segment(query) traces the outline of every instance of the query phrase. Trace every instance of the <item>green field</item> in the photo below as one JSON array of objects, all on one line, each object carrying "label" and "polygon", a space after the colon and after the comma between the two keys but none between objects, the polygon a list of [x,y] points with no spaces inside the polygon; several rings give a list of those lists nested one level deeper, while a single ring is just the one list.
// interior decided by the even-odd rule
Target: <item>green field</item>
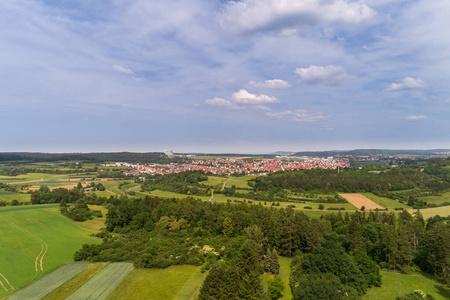
[{"label": "green field", "polygon": [[216,187],[216,186],[221,189],[223,185],[224,182],[228,180],[228,178],[226,177],[212,176],[208,176],[208,179],[209,180],[200,182],[200,183],[205,185],[212,186]]},{"label": "green field", "polygon": [[[160,300],[173,299],[180,291],[188,297],[188,292],[191,291],[194,293],[194,288],[190,289],[184,288],[185,283],[189,281],[196,286],[200,286],[204,278],[195,271],[201,268],[197,266],[184,265],[180,266],[171,266],[165,269],[134,269],[107,299],[109,300],[120,299],[147,299]],[[189,280],[191,276],[194,276],[193,280]]]},{"label": "green field", "polygon": [[[284,286],[283,297],[279,299],[285,300],[289,300],[292,299],[292,294],[289,282],[291,267],[290,267],[292,259],[291,258],[283,257],[279,257],[280,268],[280,272],[279,275],[283,281]],[[266,273],[264,274],[263,275],[263,283],[266,290],[267,288],[267,284],[268,280],[272,279],[276,276]]]},{"label": "green field", "polygon": [[420,197],[419,199],[428,203],[440,205],[445,202],[450,202],[450,192],[445,192],[447,193],[443,193],[442,196],[434,196]]},{"label": "green field", "polygon": [[114,263],[110,264],[93,277],[70,296],[66,300],[91,299],[97,299],[99,300],[106,299],[111,292],[116,288],[131,271],[133,269],[133,265],[130,263]]},{"label": "green field", "polygon": [[226,187],[230,188],[230,187],[234,186],[232,185],[236,186],[237,189],[241,188],[248,189],[246,188],[251,188],[248,184],[248,180],[247,180],[244,178],[232,178],[227,182]]},{"label": "green field", "polygon": [[30,300],[37,300],[41,299],[52,292],[59,287],[68,281],[82,272],[91,265],[89,263],[71,263],[59,268],[55,271],[44,277],[31,285],[9,297],[8,299],[13,300],[27,299]]},{"label": "green field", "polygon": [[87,268],[82,272],[76,276],[76,277],[69,281],[64,284],[43,299],[44,300],[55,300],[64,299],[71,295],[93,277],[110,263],[91,263],[88,268]]},{"label": "green field", "polygon": [[439,216],[445,217],[450,216],[450,206],[445,206],[443,207],[429,208],[425,209],[421,209],[420,211],[425,219],[432,217],[436,215],[441,215]]},{"label": "green field", "polygon": [[80,227],[66,218],[47,210],[51,205],[41,206],[8,207],[0,209],[0,272],[10,283],[3,288],[0,284],[0,296],[12,291],[11,285],[16,290],[36,279],[40,278],[44,274],[55,269],[61,265],[72,261],[74,252],[80,248],[83,243],[99,243],[100,239],[89,236],[96,231]]},{"label": "green field", "polygon": [[363,298],[363,300],[375,300],[394,299],[398,296],[402,296],[406,294],[411,293],[418,289],[422,290],[424,292],[433,296],[438,300],[450,299],[450,289],[441,284],[436,281],[418,273],[410,274],[404,274],[385,271],[381,271],[382,279],[382,287],[373,287],[369,289],[367,293]]},{"label": "green field", "polygon": [[375,195],[371,193],[360,193],[369,199],[380,205],[385,208],[391,209],[400,208],[411,208],[405,204],[398,202],[400,201],[389,199],[390,198],[380,197]]},{"label": "green field", "polygon": [[0,201],[5,201],[9,204],[12,200],[17,200],[20,202],[29,202],[30,200],[30,194],[14,193],[10,193],[6,194],[0,194]]}]

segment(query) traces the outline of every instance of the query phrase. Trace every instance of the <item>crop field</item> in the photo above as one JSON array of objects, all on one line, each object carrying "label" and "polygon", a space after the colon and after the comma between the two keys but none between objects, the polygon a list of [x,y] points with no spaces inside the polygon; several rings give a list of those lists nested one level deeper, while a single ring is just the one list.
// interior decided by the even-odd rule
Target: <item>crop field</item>
[{"label": "crop field", "polygon": [[8,203],[12,201],[13,200],[17,200],[20,202],[29,202],[30,200],[30,194],[14,193],[1,194],[2,192],[0,191],[0,201],[5,201]]},{"label": "crop field", "polygon": [[59,287],[79,274],[83,271],[90,266],[90,263],[71,263],[59,268],[55,271],[44,277],[26,288],[21,290],[12,296],[7,299],[16,300],[25,299],[32,300],[36,299],[37,300],[41,299],[49,294]]},{"label": "crop field", "polygon": [[76,291],[72,295],[65,299],[68,300],[83,299],[95,299],[99,300],[106,299],[111,292],[118,286],[131,271],[133,269],[133,265],[130,263],[112,263],[98,273]]},{"label": "crop field", "polygon": [[[279,275],[283,281],[284,286],[283,297],[279,299],[285,300],[289,300],[292,299],[292,294],[291,289],[289,283],[290,273],[291,269],[290,265],[292,260],[291,258],[283,257],[280,256],[279,259],[280,267],[280,271]],[[264,286],[267,291],[268,280],[272,279],[276,276],[266,273],[262,276]]]},{"label": "crop field", "polygon": [[450,202],[450,192],[445,192],[447,193],[443,193],[442,196],[434,196],[420,197],[419,199],[426,202],[439,205],[445,202]]},{"label": "crop field", "polygon": [[110,263],[91,263],[83,272],[79,273],[76,277],[69,281],[64,284],[55,290],[50,294],[43,298],[43,300],[58,300],[66,298],[72,294],[93,277]]},{"label": "crop field", "polygon": [[1,275],[0,296],[11,292],[20,288],[61,265],[72,261],[74,252],[80,248],[83,243],[99,243],[100,239],[89,236],[96,231],[86,229],[79,226],[68,219],[45,209],[56,205],[44,205],[40,206],[8,207],[0,209],[0,271]]},{"label": "crop field", "polygon": [[380,197],[375,195],[371,193],[361,193],[361,194],[369,199],[385,208],[391,209],[400,208],[411,208],[405,204],[398,202],[400,201],[389,199],[390,198]]},{"label": "crop field", "polygon": [[374,210],[378,208],[378,209],[382,209],[384,208],[371,200],[360,194],[341,194],[339,195],[345,198],[345,199],[359,209],[363,206],[368,210],[372,209]]},{"label": "crop field", "polygon": [[[198,272],[194,272],[201,267],[186,265],[179,266],[171,266],[165,269],[134,269],[108,298],[108,300],[135,299],[148,299],[159,300],[174,299],[180,291],[187,293],[186,289],[183,289],[184,285],[190,280],[191,276],[194,276],[192,283],[195,287],[199,287],[203,281],[203,277],[199,276]],[[186,298],[183,299],[190,299],[189,295],[185,294]],[[194,293],[193,289],[189,290]]]},{"label": "crop field", "polygon": [[450,299],[450,289],[441,284],[436,281],[421,274],[416,273],[412,274],[404,274],[393,272],[384,271],[380,271],[382,278],[382,287],[374,287],[370,288],[365,296],[363,296],[363,300],[374,300],[395,299],[396,297],[411,293],[418,289],[422,290],[424,292],[433,296],[438,300]]},{"label": "crop field", "polygon": [[[450,206],[442,206],[444,207],[429,208],[425,209],[421,209],[420,211],[425,219],[432,217],[436,215],[441,215],[439,216],[445,217],[450,216]],[[412,210],[411,213],[413,212]]]}]

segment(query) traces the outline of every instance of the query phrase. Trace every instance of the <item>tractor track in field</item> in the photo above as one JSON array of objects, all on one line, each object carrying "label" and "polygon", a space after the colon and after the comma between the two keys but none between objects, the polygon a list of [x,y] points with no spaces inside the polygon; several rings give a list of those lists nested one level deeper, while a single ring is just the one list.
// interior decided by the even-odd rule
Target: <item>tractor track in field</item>
[{"label": "tractor track in field", "polygon": [[30,232],[11,221],[9,221],[10,225],[20,230],[34,239],[40,244],[41,248],[41,249],[35,260],[35,275],[32,280],[39,276],[43,273],[43,261],[44,257],[48,250],[48,246],[45,241],[39,238]]},{"label": "tractor track in field", "polygon": [[[0,275],[9,286],[13,291],[14,289],[14,288],[7,279],[1,272]],[[5,290],[6,291],[7,291],[7,287],[6,289],[5,287],[1,280],[0,279],[0,283]]]}]

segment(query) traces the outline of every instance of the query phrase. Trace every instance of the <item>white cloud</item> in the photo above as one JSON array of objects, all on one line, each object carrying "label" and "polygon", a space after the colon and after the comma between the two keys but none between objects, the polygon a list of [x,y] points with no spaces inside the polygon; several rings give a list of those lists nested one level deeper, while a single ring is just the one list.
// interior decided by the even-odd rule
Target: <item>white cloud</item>
[{"label": "white cloud", "polygon": [[426,86],[425,82],[419,79],[415,79],[411,77],[406,77],[403,81],[402,83],[392,83],[389,88],[386,88],[385,91],[396,91],[407,90],[418,89],[422,89],[426,88]]},{"label": "white cloud", "polygon": [[241,32],[257,30],[286,29],[291,29],[293,25],[298,25],[320,23],[359,23],[370,19],[375,15],[375,11],[361,1],[341,0],[330,0],[326,1],[312,0],[244,0],[240,1],[228,1],[225,6],[223,12],[220,16],[220,21],[223,28],[235,32]]},{"label": "white cloud", "polygon": [[128,69],[122,66],[118,65],[114,65],[113,68],[115,71],[126,74],[134,74],[134,72],[130,69]]},{"label": "white cloud", "polygon": [[217,106],[232,106],[233,104],[229,101],[227,100],[222,98],[214,97],[214,98],[206,100],[205,103],[210,105]]},{"label": "white cloud", "polygon": [[252,94],[247,91],[248,90],[242,89],[232,95],[232,99],[235,103],[244,104],[253,104],[274,103],[279,103],[279,100],[275,97],[262,94],[260,95]]},{"label": "white cloud", "polygon": [[297,110],[293,111],[289,110],[290,111],[276,112],[270,112],[265,115],[271,118],[279,118],[277,119],[287,118],[292,120],[296,122],[313,122],[325,119],[327,118],[320,112],[312,114],[307,111],[308,110]]},{"label": "white cloud", "polygon": [[445,101],[443,102],[450,103],[450,98],[449,98],[445,100]]},{"label": "white cloud", "polygon": [[207,105],[222,107],[233,110],[240,110],[246,108],[243,106],[239,106],[235,104],[228,100],[222,98],[214,97],[211,99],[209,99],[205,101],[205,104],[209,104]]},{"label": "white cloud", "polygon": [[133,80],[137,82],[141,82],[145,81],[145,78],[141,77],[132,77]]},{"label": "white cloud", "polygon": [[414,116],[409,116],[405,119],[415,121],[419,120],[423,120],[426,119],[426,116],[418,115],[412,115]]},{"label": "white cloud", "polygon": [[286,81],[279,79],[274,79],[272,80],[267,80],[263,82],[259,82],[251,81],[247,84],[250,86],[258,88],[265,88],[278,89],[282,89],[291,87],[291,85]]},{"label": "white cloud", "polygon": [[294,72],[301,77],[301,81],[312,84],[319,83],[331,84],[332,85],[346,80],[350,78],[351,76],[347,74],[343,68],[339,66],[329,65],[324,67],[311,65],[309,68],[297,68]]}]

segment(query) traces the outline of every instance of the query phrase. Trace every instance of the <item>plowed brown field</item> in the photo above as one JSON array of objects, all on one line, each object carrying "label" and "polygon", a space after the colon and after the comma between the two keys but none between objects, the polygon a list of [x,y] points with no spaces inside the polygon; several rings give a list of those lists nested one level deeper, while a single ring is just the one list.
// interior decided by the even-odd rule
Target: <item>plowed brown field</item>
[{"label": "plowed brown field", "polygon": [[338,194],[347,200],[350,203],[359,209],[363,206],[364,206],[366,210],[370,210],[370,209],[374,210],[378,208],[379,209],[384,209],[383,207],[377,204],[371,200],[360,194]]}]

